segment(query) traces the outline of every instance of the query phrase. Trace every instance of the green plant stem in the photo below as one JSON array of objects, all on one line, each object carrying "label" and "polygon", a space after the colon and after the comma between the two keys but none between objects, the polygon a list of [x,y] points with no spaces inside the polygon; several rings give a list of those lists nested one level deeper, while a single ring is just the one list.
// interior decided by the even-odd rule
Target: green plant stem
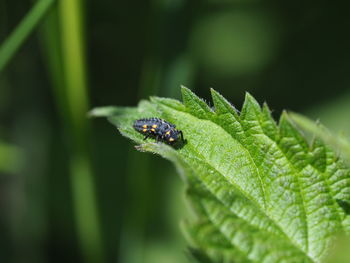
[{"label": "green plant stem", "polygon": [[83,6],[81,1],[77,0],[61,0],[59,3],[59,15],[61,30],[61,39],[63,63],[62,64],[66,90],[65,90],[67,110],[69,116],[71,133],[73,140],[72,150],[70,160],[71,182],[76,221],[81,248],[86,262],[104,262],[103,255],[103,250],[94,185],[93,174],[90,163],[88,141],[89,125],[87,121],[86,114],[88,110],[88,99],[87,86],[86,67],[83,36]]},{"label": "green plant stem", "polygon": [[40,35],[41,44],[42,44],[43,57],[45,60],[48,73],[51,84],[54,97],[57,109],[61,119],[63,128],[68,131],[69,117],[66,93],[64,88],[65,82],[63,75],[63,67],[61,43],[61,37],[59,33],[58,7],[55,5],[48,14],[41,28]]},{"label": "green plant stem", "polygon": [[26,16],[24,17],[20,23],[15,29],[11,35],[4,41],[0,48],[0,73],[8,63],[19,48],[35,28],[36,26],[48,11],[55,1],[56,0],[40,0],[36,2],[36,3]]}]

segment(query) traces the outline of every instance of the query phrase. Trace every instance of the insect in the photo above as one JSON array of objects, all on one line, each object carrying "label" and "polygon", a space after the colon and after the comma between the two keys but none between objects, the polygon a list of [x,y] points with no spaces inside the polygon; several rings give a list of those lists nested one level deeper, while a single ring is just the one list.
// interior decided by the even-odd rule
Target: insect
[{"label": "insect", "polygon": [[183,134],[181,130],[177,130],[175,125],[168,122],[164,120],[157,118],[153,117],[155,118],[146,118],[140,119],[135,121],[133,125],[134,129],[141,133],[145,135],[144,140],[145,140],[150,137],[154,137],[155,138],[157,142],[162,141],[167,143],[171,145],[177,142],[180,136],[181,136],[182,143],[184,141],[183,136]]}]

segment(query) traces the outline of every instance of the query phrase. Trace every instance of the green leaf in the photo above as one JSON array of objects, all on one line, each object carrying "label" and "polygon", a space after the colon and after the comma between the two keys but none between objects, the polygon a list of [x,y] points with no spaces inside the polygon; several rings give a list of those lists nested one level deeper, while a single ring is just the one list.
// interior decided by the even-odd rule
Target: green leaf
[{"label": "green leaf", "polygon": [[[93,110],[91,115],[107,117],[120,131],[123,135],[138,143],[137,149],[158,154],[174,163],[186,185],[186,195],[196,216],[182,224],[185,235],[189,242],[192,255],[201,262],[321,262],[326,258],[336,236],[340,233],[348,235],[350,231],[350,219],[348,215],[350,205],[350,184],[349,169],[332,149],[319,140],[309,143],[290,120],[287,113],[283,113],[278,124],[274,121],[266,103],[262,108],[251,95],[247,93],[241,114],[217,91],[211,90],[215,111],[187,88],[182,87],[183,104],[176,100],[154,97],[149,101],[142,101],[136,108],[106,107]],[[158,117],[175,124],[178,129],[183,131],[185,142],[179,147],[172,147],[163,143],[156,143],[154,139],[143,140],[143,135],[135,131],[132,126],[134,120],[145,117]]]},{"label": "green leaf", "polygon": [[317,137],[321,139],[331,146],[334,150],[339,152],[345,160],[349,163],[350,161],[350,141],[342,135],[336,135],[330,132],[329,130],[319,123],[315,123],[315,122],[299,114],[293,113],[289,113],[288,115],[291,120],[298,125],[301,129],[307,133],[310,133]]}]

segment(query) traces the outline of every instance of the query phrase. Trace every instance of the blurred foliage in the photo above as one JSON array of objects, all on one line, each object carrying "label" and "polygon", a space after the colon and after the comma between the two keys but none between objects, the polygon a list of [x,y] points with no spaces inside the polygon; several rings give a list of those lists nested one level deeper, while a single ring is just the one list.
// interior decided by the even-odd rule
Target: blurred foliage
[{"label": "blurred foliage", "polygon": [[336,240],[335,244],[331,251],[329,257],[324,261],[327,263],[345,263],[350,262],[350,254],[348,249],[350,245],[350,241],[349,238],[342,235],[339,235]]},{"label": "blurred foliage", "polygon": [[206,73],[210,74],[209,78],[217,77],[232,78],[249,75],[262,71],[271,61],[278,50],[280,45],[279,26],[278,21],[272,14],[260,9],[255,10],[245,9],[244,8],[205,16],[197,22],[192,33],[192,52],[196,61],[203,66]]},{"label": "blurred foliage", "polygon": [[28,13],[22,20],[16,28],[12,35],[2,43],[0,51],[0,70],[1,72],[14,55],[19,47],[21,46],[28,36],[30,34],[40,21],[47,13],[50,8],[53,4],[55,0],[41,0],[36,2],[36,3],[33,7]]},{"label": "blurred foliage", "polygon": [[21,166],[21,150],[16,147],[12,145],[6,143],[0,142],[0,173],[13,173],[18,172]]},{"label": "blurred foliage", "polygon": [[[349,107],[350,69],[347,65],[350,58],[348,29],[350,25],[347,1],[322,2],[304,1],[287,2],[252,0],[189,1],[151,0],[138,2],[101,0],[87,1],[81,10],[84,35],[83,39],[86,73],[87,99],[91,106],[110,105],[133,106],[141,99],[153,95],[180,98],[179,85],[183,84],[194,88],[200,97],[209,98],[208,87],[214,87],[240,108],[245,90],[249,91],[260,101],[268,100],[276,115],[284,108],[309,114],[331,128],[349,131],[347,114]],[[59,16],[56,4],[37,26],[30,29],[7,65],[0,73],[0,141],[20,154],[20,166],[1,172],[0,213],[0,262],[84,262],[76,225],[70,174],[71,156],[74,139],[68,131],[67,124],[69,111],[64,96],[66,77],[60,63],[68,63],[62,52],[61,28],[57,21]],[[89,150],[93,186],[96,190],[97,205],[106,262],[131,262],[134,254],[146,262],[165,262],[164,257],[177,258],[179,262],[185,262],[186,254],[177,219],[183,217],[185,207],[178,200],[182,190],[174,171],[167,163],[157,158],[137,153],[102,120],[96,120],[91,125],[90,135],[84,144]],[[0,0],[0,47],[36,3],[32,0]],[[10,164],[11,154],[1,152],[2,163]],[[152,188],[152,181],[163,187]],[[78,65],[70,61],[74,71]]]}]

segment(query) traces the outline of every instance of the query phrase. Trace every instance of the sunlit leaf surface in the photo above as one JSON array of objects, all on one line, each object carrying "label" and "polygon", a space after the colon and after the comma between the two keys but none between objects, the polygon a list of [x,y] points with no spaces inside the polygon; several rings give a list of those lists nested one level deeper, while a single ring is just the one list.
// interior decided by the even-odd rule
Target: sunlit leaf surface
[{"label": "sunlit leaf surface", "polygon": [[[326,256],[336,236],[340,233],[347,235],[350,231],[350,221],[348,216],[350,197],[350,183],[349,170],[336,154],[320,140],[314,140],[310,145],[290,121],[286,113],[283,113],[278,123],[273,120],[266,104],[262,108],[251,95],[247,94],[240,114],[228,101],[215,91],[211,91],[214,104],[213,109],[189,90],[182,87],[183,104],[176,100],[154,97],[149,101],[143,101],[135,108],[110,107],[94,109],[91,114],[95,116],[106,116],[119,130],[125,136],[139,144],[138,150],[156,153],[173,162],[177,168],[187,187],[186,195],[197,216],[195,220],[186,221],[182,226],[195,256],[209,262],[321,262]],[[132,126],[134,120],[147,117],[158,117],[173,123],[184,133],[185,143],[176,148],[162,143],[156,143],[153,139],[143,140],[143,135],[135,131]]]}]

